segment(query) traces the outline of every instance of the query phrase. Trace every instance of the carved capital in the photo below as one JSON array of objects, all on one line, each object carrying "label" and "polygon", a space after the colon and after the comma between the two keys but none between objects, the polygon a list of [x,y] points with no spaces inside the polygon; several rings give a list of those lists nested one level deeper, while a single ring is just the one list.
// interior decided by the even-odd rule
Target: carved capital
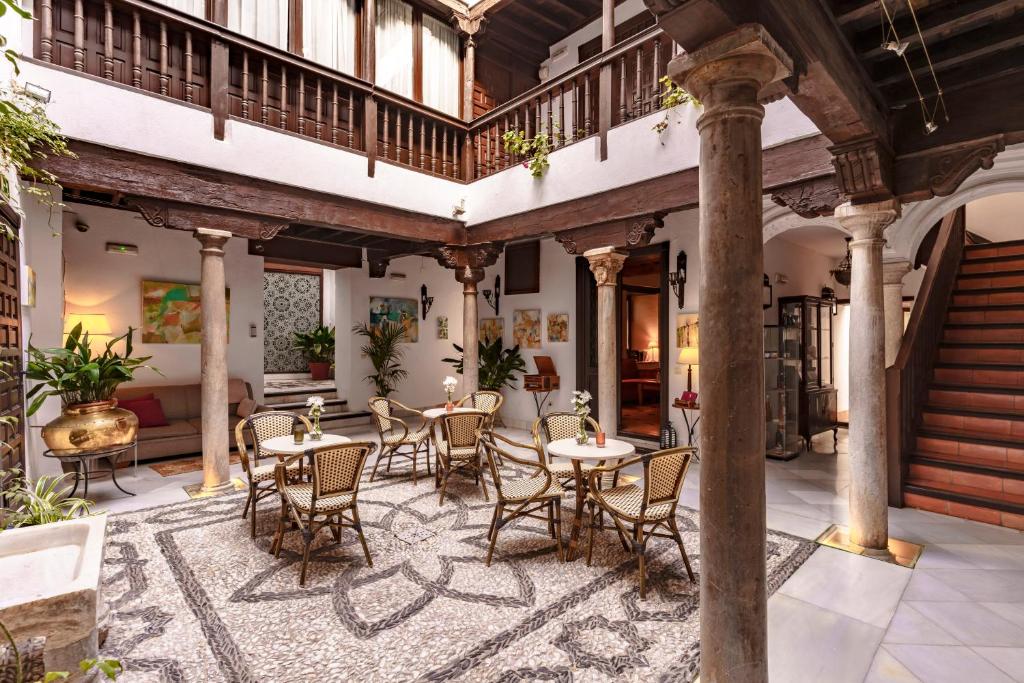
[{"label": "carved capital", "polygon": [[778,205],[787,207],[803,218],[814,218],[833,214],[834,210],[842,201],[835,176],[828,176],[790,185],[774,190],[771,195],[771,199]]},{"label": "carved capital", "polygon": [[484,268],[491,266],[495,263],[502,250],[503,245],[499,243],[486,243],[477,245],[461,246],[443,246],[436,249],[434,255],[439,264],[444,267],[455,271],[456,280],[463,284],[480,282],[484,276]]},{"label": "carved capital", "polygon": [[611,247],[603,247],[586,251],[583,255],[588,261],[598,286],[615,285],[617,275],[621,271],[628,254]]},{"label": "carved capital", "polygon": [[226,231],[213,229],[199,228],[194,231],[193,236],[200,242],[201,246],[200,253],[204,255],[210,255],[223,257],[224,253],[223,248],[227,241],[232,237],[232,233]]},{"label": "carved capital", "polygon": [[860,204],[845,203],[836,208],[835,216],[841,226],[853,236],[852,247],[867,241],[883,241],[884,230],[900,216],[900,204],[895,198],[882,201]]},{"label": "carved capital", "polygon": [[902,285],[903,278],[912,270],[912,265],[910,261],[901,258],[901,260],[887,261],[883,262],[883,285]]},{"label": "carved capital", "polygon": [[478,15],[474,16],[458,13],[453,13],[451,20],[452,24],[461,35],[469,41],[473,41],[479,35],[483,34],[487,20],[484,15]]},{"label": "carved capital", "polygon": [[877,137],[865,138],[829,148],[833,156],[833,165],[836,171],[839,189],[849,201],[862,202],[884,199],[894,195],[893,159],[890,151]]},{"label": "carved capital", "polygon": [[942,154],[931,158],[929,166],[929,188],[934,196],[947,196],[953,193],[970,175],[979,170],[992,168],[996,156],[1005,149],[1004,135],[997,135],[985,139],[976,141],[971,145],[947,150]]}]

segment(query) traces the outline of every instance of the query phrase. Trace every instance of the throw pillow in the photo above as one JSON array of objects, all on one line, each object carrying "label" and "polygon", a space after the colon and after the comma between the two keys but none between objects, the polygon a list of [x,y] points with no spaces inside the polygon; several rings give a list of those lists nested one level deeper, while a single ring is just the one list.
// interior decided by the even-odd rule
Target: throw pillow
[{"label": "throw pillow", "polygon": [[246,397],[241,400],[236,411],[236,415],[241,418],[244,419],[248,417],[257,411],[258,404],[252,399]]},{"label": "throw pillow", "polygon": [[125,402],[122,407],[136,414],[138,418],[140,428],[167,426],[169,424],[163,410],[160,400],[155,398],[143,399]]}]

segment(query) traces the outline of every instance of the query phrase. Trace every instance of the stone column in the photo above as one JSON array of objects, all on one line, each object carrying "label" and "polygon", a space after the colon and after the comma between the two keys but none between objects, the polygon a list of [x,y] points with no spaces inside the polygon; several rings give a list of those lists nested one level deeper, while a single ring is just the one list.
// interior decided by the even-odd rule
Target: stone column
[{"label": "stone column", "polygon": [[203,493],[214,494],[232,490],[229,468],[229,442],[226,289],[223,246],[231,236],[230,232],[212,229],[197,229],[193,235],[201,244],[201,317],[202,329],[201,352],[201,415],[203,458]]},{"label": "stone column", "polygon": [[702,267],[699,299],[702,421],[701,425],[700,540],[701,679],[710,683],[767,681],[767,617],[764,370],[763,347],[762,141],[761,124],[765,113],[758,96],[765,86],[789,74],[790,61],[760,26],[747,25],[671,62],[668,74],[703,102],[704,110],[697,123],[700,136],[699,185],[700,252]]},{"label": "stone column", "polygon": [[617,275],[621,270],[627,255],[613,247],[605,247],[589,250],[584,252],[597,283],[598,386],[597,406],[599,420],[603,431],[613,437],[617,432],[618,406],[618,372],[616,302],[616,291]]},{"label": "stone column", "polygon": [[906,260],[883,262],[883,290],[885,330],[885,366],[888,367],[894,363],[899,352],[904,329],[903,290],[903,277],[912,270],[912,264]]},{"label": "stone column", "polygon": [[463,304],[463,349],[464,353],[463,376],[463,392],[467,395],[477,391],[479,387],[479,336],[478,313],[478,292],[477,285],[484,277],[483,269],[464,267],[456,270],[456,280],[463,284],[464,299]]},{"label": "stone column", "polygon": [[882,249],[885,243],[883,232],[899,215],[899,204],[895,199],[856,205],[846,203],[836,208],[835,215],[841,226],[854,237],[850,245],[852,263],[850,295],[851,304],[849,357],[850,385],[849,409],[850,491],[850,540],[875,555],[888,555],[887,496],[887,454],[885,400],[885,321],[883,301]]},{"label": "stone column", "polygon": [[464,79],[463,88],[463,119],[466,121],[472,121],[473,117],[473,109],[475,82],[475,51],[476,41],[474,35],[468,35],[465,41],[465,50],[463,66]]}]

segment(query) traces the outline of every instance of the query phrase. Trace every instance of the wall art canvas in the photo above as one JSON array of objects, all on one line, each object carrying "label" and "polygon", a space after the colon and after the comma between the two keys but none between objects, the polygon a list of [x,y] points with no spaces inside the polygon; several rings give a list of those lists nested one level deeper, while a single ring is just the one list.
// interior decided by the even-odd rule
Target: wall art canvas
[{"label": "wall art canvas", "polygon": [[[201,312],[200,285],[174,282],[142,280],[143,321],[141,339],[142,343],[167,344],[200,344],[202,331]],[[230,313],[230,290],[226,290],[227,312]]]},{"label": "wall art canvas", "polygon": [[384,320],[404,326],[406,333],[406,341],[413,343],[418,342],[418,302],[414,299],[387,297],[370,297],[370,327],[379,327]]},{"label": "wall art canvas", "polygon": [[547,314],[547,333],[549,342],[569,342],[568,322],[569,318],[568,313]]},{"label": "wall art canvas", "polygon": [[448,320],[447,316],[438,316],[437,321],[437,339],[446,340],[449,338],[448,327]]},{"label": "wall art canvas", "polygon": [[527,310],[515,310],[513,314],[513,343],[525,349],[541,349],[541,312],[537,309],[529,309]]},{"label": "wall art canvas", "polygon": [[504,327],[502,318],[484,318],[479,321],[479,339],[486,344],[493,343],[494,340],[503,338]]},{"label": "wall art canvas", "polygon": [[37,283],[35,270],[30,266],[25,266],[26,272],[26,290],[24,300],[24,305],[28,307],[34,307],[36,304],[36,291]]}]

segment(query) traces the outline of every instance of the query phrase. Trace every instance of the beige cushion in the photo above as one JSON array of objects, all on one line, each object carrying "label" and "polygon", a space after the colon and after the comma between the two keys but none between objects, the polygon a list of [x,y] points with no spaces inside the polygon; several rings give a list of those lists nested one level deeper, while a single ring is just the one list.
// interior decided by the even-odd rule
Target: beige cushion
[{"label": "beige cushion", "polygon": [[[638,517],[643,499],[643,488],[634,484],[629,484],[602,491],[602,496],[609,507],[618,514],[634,518]],[[671,503],[664,503],[648,507],[644,519],[663,519],[668,517],[672,509]],[[594,499],[594,494],[589,494],[588,498]]]},{"label": "beige cushion", "polygon": [[200,432],[188,421],[184,420],[169,420],[169,424],[164,426],[139,428],[138,437],[140,441],[166,438],[194,436]]},{"label": "beige cushion", "polygon": [[403,431],[399,430],[386,433],[383,440],[385,444],[390,445],[401,443],[420,443],[429,436],[429,431],[426,427],[417,431],[410,431],[402,440]]},{"label": "beige cushion", "polygon": [[[512,480],[502,482],[502,494],[508,500],[525,500],[533,496],[542,489],[545,482],[543,477],[538,476],[537,478],[532,478]],[[549,488],[541,497],[547,498],[560,496],[564,492],[561,486],[557,481],[553,480]]]},{"label": "beige cushion", "polygon": [[236,416],[243,419],[248,417],[254,413],[258,407],[255,401],[247,397],[245,397],[239,402],[238,407],[235,413]]},{"label": "beige cushion", "polygon": [[[301,512],[310,512],[312,501],[312,483],[289,485],[287,489],[287,495],[292,504]],[[317,499],[316,513],[327,513],[345,509],[351,506],[354,500],[354,493],[342,493]]]}]

